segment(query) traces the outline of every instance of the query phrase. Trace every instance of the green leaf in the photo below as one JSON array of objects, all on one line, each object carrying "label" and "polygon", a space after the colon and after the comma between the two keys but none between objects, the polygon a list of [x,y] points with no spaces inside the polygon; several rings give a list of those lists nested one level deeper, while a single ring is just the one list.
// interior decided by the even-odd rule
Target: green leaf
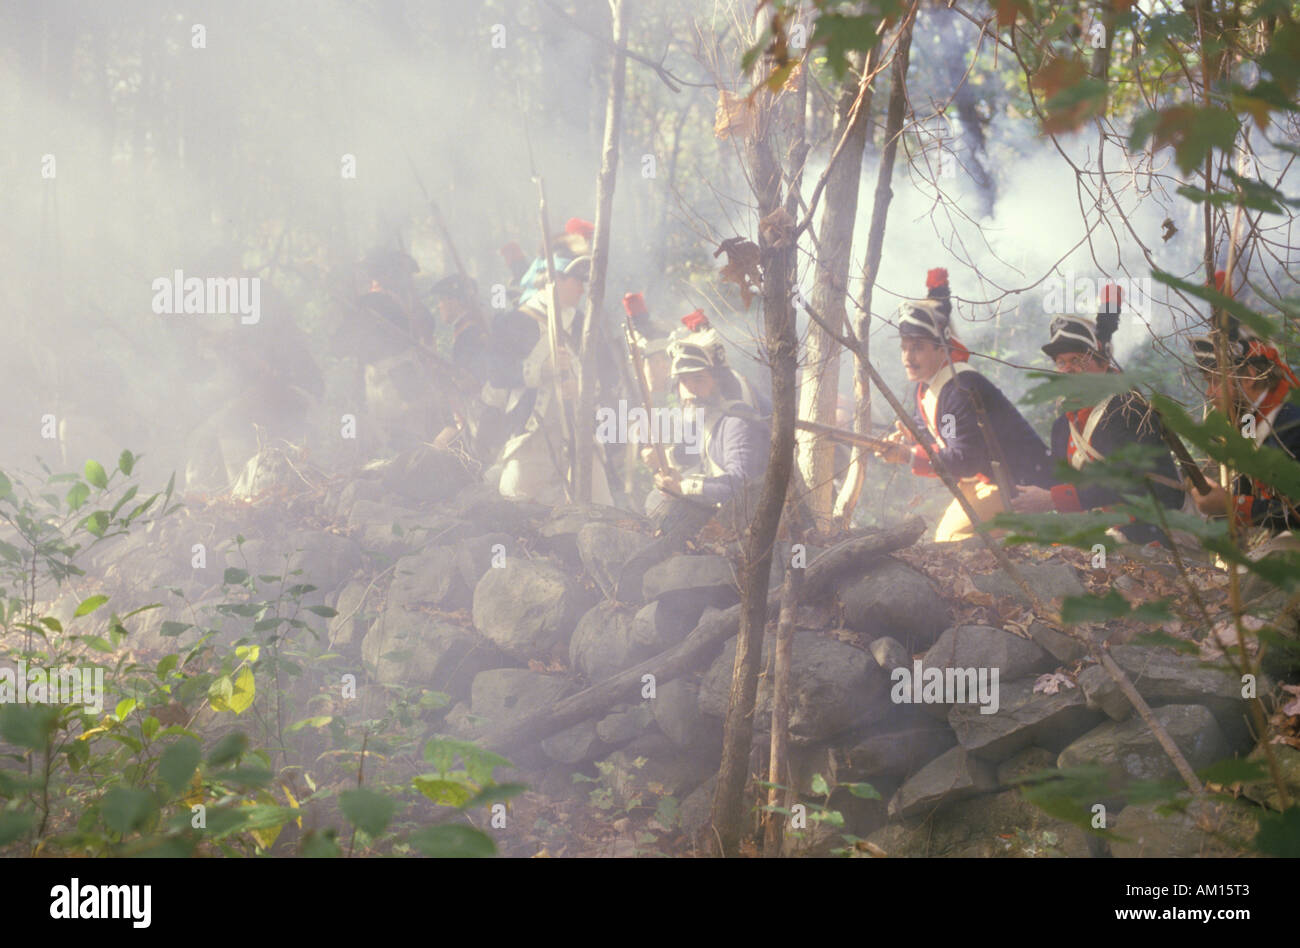
[{"label": "green leaf", "polygon": [[1279,814],[1261,812],[1259,819],[1259,829],[1254,841],[1255,848],[1267,855],[1292,858],[1300,856],[1300,806],[1293,805]]},{"label": "green leaf", "polygon": [[248,738],[241,732],[233,732],[220,739],[209,754],[207,761],[210,766],[220,766],[236,758],[245,751],[248,745]]},{"label": "green leaf", "polygon": [[28,832],[35,823],[34,814],[22,811],[11,812],[7,811],[0,811],[0,846],[5,846],[20,838]]},{"label": "green leaf", "polygon": [[66,502],[70,511],[75,511],[84,505],[89,496],[89,488],[83,483],[76,483],[68,492],[66,498]]},{"label": "green leaf", "polygon": [[134,698],[125,698],[118,702],[115,708],[113,716],[120,722],[135,709],[137,703]]},{"label": "green leaf", "polygon": [[124,835],[143,826],[150,818],[156,809],[152,795],[146,791],[115,786],[106,793],[100,807],[100,813],[106,827],[114,832]]},{"label": "green leaf", "polygon": [[191,627],[191,623],[185,623],[167,620],[161,624],[160,635],[167,637],[175,637]]},{"label": "green leaf", "polygon": [[232,681],[229,676],[222,676],[215,680],[209,690],[209,700],[215,711],[231,711],[236,714],[241,714],[251,706],[255,698],[255,682],[252,670],[246,666],[241,668],[236,678]]},{"label": "green leaf", "polygon": [[423,827],[410,835],[409,844],[423,855],[432,858],[488,858],[496,855],[495,842],[483,832],[472,827],[456,824]]},{"label": "green leaf", "polygon": [[241,766],[229,770],[212,773],[211,778],[214,782],[249,789],[253,789],[267,786],[272,778],[271,772],[265,768],[253,766]]},{"label": "green leaf", "polygon": [[417,790],[435,804],[464,808],[474,796],[473,788],[462,782],[433,775],[424,775],[413,778],[413,784]]},{"label": "green leaf", "polygon": [[465,804],[465,809],[488,805],[492,803],[505,801],[526,791],[527,785],[520,783],[507,783],[503,784],[493,784],[483,788]]},{"label": "green leaf", "polygon": [[342,852],[336,841],[337,833],[332,828],[321,831],[310,830],[304,835],[299,854],[302,858],[336,858],[342,856]]},{"label": "green leaf", "polygon": [[865,799],[882,799],[881,795],[871,784],[865,783],[852,783],[841,785],[847,788],[853,796]]},{"label": "green leaf", "polygon": [[[49,737],[58,725],[59,710],[55,707],[48,705],[29,705],[5,704],[0,706],[0,737],[19,746],[35,749],[43,749]],[[24,687],[26,683],[19,683],[18,687]]]},{"label": "green leaf", "polygon": [[1155,647],[1167,647],[1182,653],[1194,654],[1199,652],[1198,646],[1194,643],[1186,640],[1177,638],[1161,630],[1153,630],[1134,637],[1128,644]]},{"label": "green leaf", "polygon": [[74,618],[84,616],[93,612],[107,602],[109,597],[105,595],[96,595],[88,598],[80,603],[74,613]]},{"label": "green leaf", "polygon": [[105,653],[112,653],[114,649],[113,645],[100,636],[88,636],[79,636],[81,642],[96,650]]},{"label": "green leaf", "polygon": [[1128,615],[1131,610],[1130,604],[1117,590],[1112,589],[1103,597],[1098,597],[1086,595],[1065,597],[1062,604],[1061,615],[1062,621],[1069,624],[1099,622]]},{"label": "green leaf", "polygon": [[328,725],[333,719],[333,715],[320,715],[307,718],[297,721],[285,728],[285,733],[294,733],[304,728],[309,727],[317,728]]},{"label": "green leaf", "polygon": [[106,531],[110,521],[109,515],[104,511],[96,511],[81,522],[84,527],[88,532],[97,537],[102,537]]},{"label": "green leaf", "polygon": [[330,607],[321,605],[306,607],[306,611],[310,612],[321,617],[330,618],[337,616],[338,614],[336,610]]},{"label": "green leaf", "polygon": [[118,500],[113,506],[109,513],[110,518],[116,517],[119,510],[127,503],[137,495],[138,491],[138,485],[132,485]]},{"label": "green leaf", "polygon": [[1268,771],[1260,762],[1238,759],[1223,759],[1198,772],[1203,781],[1227,786],[1236,783],[1247,783],[1268,779]]},{"label": "green leaf", "polygon": [[249,573],[241,569],[230,567],[225,569],[223,579],[224,583],[230,585],[239,585],[244,583],[249,577]]},{"label": "green leaf", "polygon": [[812,793],[823,796],[829,795],[830,789],[826,781],[822,775],[818,773],[813,775],[811,785]]},{"label": "green leaf", "polygon": [[84,475],[86,480],[93,486],[102,489],[107,488],[107,477],[103,466],[96,461],[92,460],[86,460],[84,467]]},{"label": "green leaf", "polygon": [[136,458],[129,450],[124,449],[119,456],[118,467],[124,475],[130,475],[133,469]]},{"label": "green leaf", "polygon": [[167,748],[160,757],[158,767],[158,776],[175,795],[189,785],[191,779],[200,762],[202,750],[196,741],[188,740],[181,740]]},{"label": "green leaf", "polygon": [[364,787],[360,787],[339,794],[340,806],[346,818],[353,824],[373,838],[379,837],[389,824],[396,809],[396,803],[387,796]]}]

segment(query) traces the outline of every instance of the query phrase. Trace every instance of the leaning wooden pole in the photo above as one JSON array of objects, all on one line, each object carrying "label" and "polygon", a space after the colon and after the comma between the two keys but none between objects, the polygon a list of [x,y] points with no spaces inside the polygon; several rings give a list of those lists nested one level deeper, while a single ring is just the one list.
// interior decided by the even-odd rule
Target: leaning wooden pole
[{"label": "leaning wooden pole", "polygon": [[581,504],[592,501],[593,483],[595,396],[597,386],[596,355],[600,351],[601,319],[608,266],[613,196],[615,189],[626,74],[626,22],[623,15],[623,0],[611,0],[615,49],[613,58],[609,94],[607,100],[601,164],[597,182],[597,203],[591,274],[580,348],[577,403],[574,430],[575,467],[574,472],[575,499]]},{"label": "leaning wooden pole", "polygon": [[[879,272],[888,213],[893,194],[891,183],[906,109],[906,81],[915,8],[901,27],[891,70],[891,86],[886,119],[885,142],[878,171],[864,265],[862,306],[854,333],[863,348],[862,355],[855,360],[855,403],[854,430],[865,435],[871,432],[871,381],[865,365],[870,328],[873,289]],[[843,528],[851,524],[863,484],[868,454],[863,448],[853,448],[849,469],[834,504],[834,518]]]}]

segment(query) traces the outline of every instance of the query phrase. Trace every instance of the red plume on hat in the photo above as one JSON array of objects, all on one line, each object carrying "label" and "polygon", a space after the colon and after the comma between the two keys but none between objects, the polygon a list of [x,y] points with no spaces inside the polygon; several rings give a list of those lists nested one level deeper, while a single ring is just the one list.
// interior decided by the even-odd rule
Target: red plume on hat
[{"label": "red plume on hat", "polygon": [[690,332],[695,332],[710,328],[710,322],[702,310],[698,309],[680,318],[682,323]]},{"label": "red plume on hat", "polygon": [[575,217],[570,219],[566,222],[565,231],[568,234],[581,236],[587,240],[591,240],[594,233],[594,223]]},{"label": "red plume on hat", "polygon": [[938,302],[945,322],[941,328],[945,339],[950,359],[954,362],[967,362],[971,354],[965,345],[951,334],[951,310],[950,289],[948,283],[949,275],[946,268],[939,267],[928,269],[926,276],[927,297]]}]

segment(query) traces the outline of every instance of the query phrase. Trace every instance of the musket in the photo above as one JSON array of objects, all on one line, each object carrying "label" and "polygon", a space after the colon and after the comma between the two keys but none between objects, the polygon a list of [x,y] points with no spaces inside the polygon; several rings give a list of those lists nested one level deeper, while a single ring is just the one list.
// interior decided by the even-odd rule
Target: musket
[{"label": "musket", "polygon": [[566,408],[560,375],[558,317],[558,291],[549,226],[546,195],[544,181],[537,170],[526,112],[520,95],[520,108],[531,174],[538,187],[539,195],[539,217],[549,290],[549,303],[547,315],[547,333],[554,393],[568,452],[569,464],[563,465],[553,456],[567,498],[572,499],[572,461],[576,459],[576,444]]},{"label": "musket", "polygon": [[[637,344],[635,334],[629,317],[624,323],[625,335],[634,372],[640,393],[643,407],[646,412],[647,419],[653,418],[652,409],[652,400],[644,368],[644,360]],[[652,437],[658,472],[665,475],[669,474],[671,470],[662,443]]]},{"label": "musket", "polygon": [[[1179,437],[1166,425],[1160,412],[1148,401],[1138,393],[1155,418],[1156,426],[1162,439],[1197,492],[1202,495],[1209,494],[1211,487],[1209,482]],[[1107,308],[1098,313],[1098,326],[1100,327],[1103,314],[1112,317],[1112,335],[1117,325],[1118,317],[1123,297],[1118,291],[1112,309],[1108,299],[1105,304]],[[1112,353],[1107,355],[1108,362],[1118,372],[1124,371]]]},{"label": "musket", "polygon": [[439,231],[443,241],[452,258],[456,270],[462,277],[468,277],[468,273],[461,259],[438,205],[431,197],[424,185],[416,167],[408,152],[406,157],[414,178],[432,212],[435,224]]},{"label": "musket", "polygon": [[831,426],[811,421],[796,419],[795,425],[798,429],[810,432],[835,441],[879,451],[883,451],[897,446],[901,443],[882,438],[875,438],[849,430]]}]

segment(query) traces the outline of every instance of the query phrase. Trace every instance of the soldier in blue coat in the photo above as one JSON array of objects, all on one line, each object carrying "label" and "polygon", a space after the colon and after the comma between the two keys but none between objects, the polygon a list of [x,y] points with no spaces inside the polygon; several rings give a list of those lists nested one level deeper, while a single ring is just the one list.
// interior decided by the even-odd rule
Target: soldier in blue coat
[{"label": "soldier in blue coat", "polygon": [[[965,497],[982,521],[1008,509],[997,482],[1048,487],[1052,482],[1048,449],[1012,403],[992,382],[968,365],[969,352],[952,331],[947,271],[939,267],[927,273],[928,299],[904,302],[898,314],[902,359],[909,380],[917,382],[914,394],[915,420],[942,464],[956,477]],[[936,476],[926,452],[899,423],[892,446],[877,453],[892,463],[911,463],[914,475]],[[935,531],[936,543],[960,540],[973,536],[972,524],[959,503],[954,500]]]},{"label": "soldier in blue coat", "polygon": [[[1168,509],[1181,508],[1185,496],[1159,420],[1139,392],[1131,391],[1108,396],[1094,405],[1063,413],[1052,426],[1051,453],[1054,465],[1066,464],[1078,471],[1088,464],[1104,462],[1107,456],[1126,444],[1142,444],[1156,450],[1149,471],[1157,500]],[[1121,298],[1119,286],[1109,285],[1102,290],[1102,309],[1096,320],[1070,316],[1061,316],[1051,322],[1051,340],[1041,348],[1062,374],[1116,372],[1110,340],[1117,328]],[[1018,513],[1048,512],[1071,513],[1102,509],[1125,500],[1114,488],[1092,485],[1079,486],[1062,481],[1047,489],[1022,484],[1012,505]],[[1126,540],[1136,543],[1167,542],[1156,526],[1134,523],[1118,528]],[[1137,482],[1134,490],[1145,497],[1146,485]]]}]

